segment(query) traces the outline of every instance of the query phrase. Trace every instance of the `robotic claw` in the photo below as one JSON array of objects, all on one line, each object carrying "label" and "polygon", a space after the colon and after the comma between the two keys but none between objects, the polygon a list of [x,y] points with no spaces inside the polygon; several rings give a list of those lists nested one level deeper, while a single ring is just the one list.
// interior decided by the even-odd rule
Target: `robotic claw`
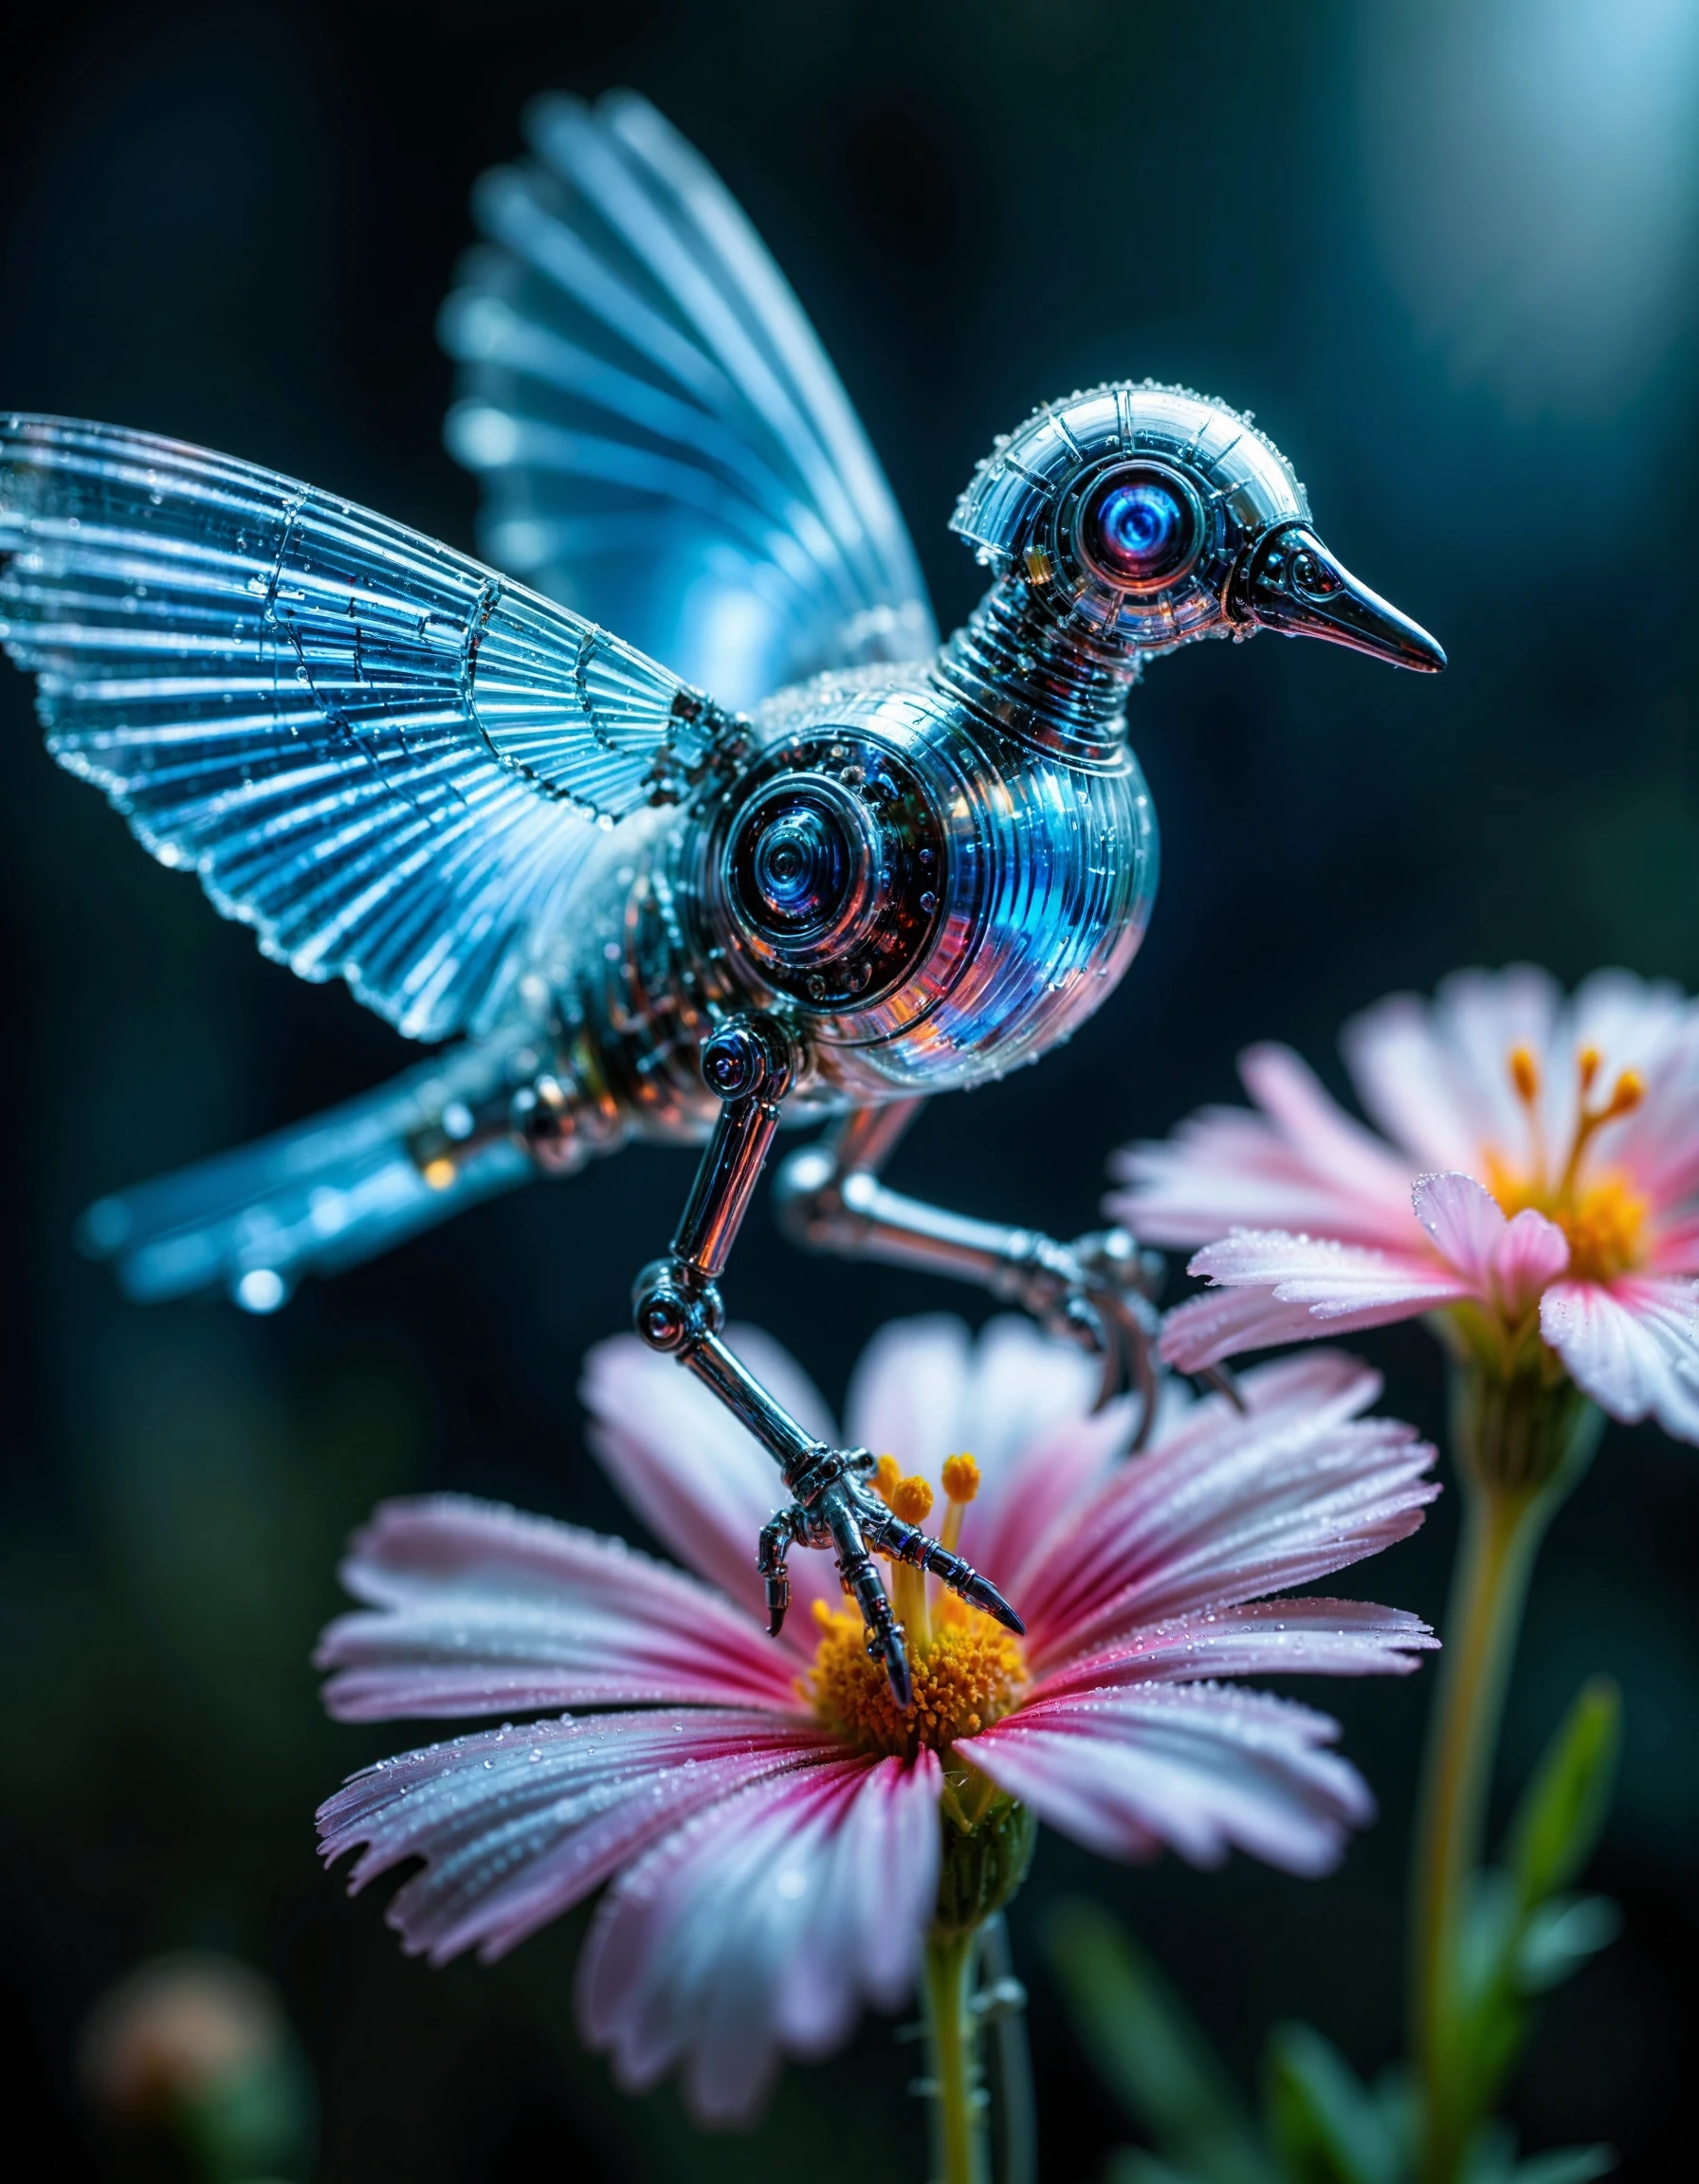
[{"label": "robotic claw", "polygon": [[[722,1340],[723,1310],[718,1287],[796,1074],[797,1055],[787,1028],[774,1016],[752,1012],[724,1021],[702,1048],[703,1078],[722,1104],[668,1253],[644,1268],[633,1289],[634,1321],[641,1338],[694,1373],[774,1456],[791,1501],[763,1528],[758,1552],[772,1635],[779,1633],[790,1600],[786,1556],[794,1546],[831,1550],[842,1581],[863,1613],[869,1655],[883,1665],[899,1707],[910,1704],[912,1685],[904,1631],[871,1558],[876,1552],[932,1574],[1017,1635],[1025,1630],[1016,1610],[973,1566],[891,1510],[869,1485],[875,1461],[870,1451],[834,1449],[808,1435]],[[803,1149],[787,1159],[776,1185],[781,1221],[795,1239],[813,1248],[953,1273],[1027,1308],[1049,1329],[1078,1340],[1104,1357],[1099,1407],[1129,1387],[1142,1392],[1140,1440],[1155,1415],[1154,1314],[1148,1292],[1160,1265],[1122,1231],[1099,1232],[1068,1247],[1032,1232],[976,1221],[901,1196],[879,1182],[877,1170],[922,1102],[852,1111],[824,1144]]]}]

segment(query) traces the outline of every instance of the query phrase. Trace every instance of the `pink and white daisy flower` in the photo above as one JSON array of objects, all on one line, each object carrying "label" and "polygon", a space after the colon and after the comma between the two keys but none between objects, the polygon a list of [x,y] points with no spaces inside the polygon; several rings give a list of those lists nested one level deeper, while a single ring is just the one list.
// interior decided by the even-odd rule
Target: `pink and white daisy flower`
[{"label": "pink and white daisy flower", "polygon": [[[1299,1874],[1327,1869],[1372,1806],[1324,1715],[1216,1679],[1254,1672],[1399,1673],[1434,1640],[1410,1614],[1354,1602],[1266,1594],[1312,1582],[1413,1532],[1433,1494],[1430,1449],[1405,1425],[1361,1416],[1379,1390],[1374,1374],[1335,1353],[1310,1354],[1246,1375],[1243,1416],[1219,1397],[1173,1400],[1145,1453],[1127,1460],[1128,1404],[1090,1416],[1096,1368],[1019,1320],[996,1320],[975,1345],[959,1321],[930,1319],[887,1327],[861,1360],[849,1399],[850,1442],[887,1451],[879,1484],[907,1513],[944,1487],[943,1533],[1022,1606],[1025,1643],[911,1572],[893,1573],[913,1659],[915,1704],[899,1714],[824,1555],[795,1556],[793,1614],[780,1642],[766,1638],[751,1547],[778,1484],[769,1458],[693,1380],[629,1337],[593,1353],[585,1384],[600,1459],[649,1526],[695,1575],[590,1532],[453,1496],[387,1503],[355,1542],[342,1576],[364,1608],[331,1625],[320,1649],[331,1711],[343,1720],[539,1714],[384,1762],[354,1776],[320,1813],[327,1858],[359,1847],[352,1886],[420,1859],[388,1909],[408,1948],[439,1962],[471,1947],[492,1959],[608,1881],[577,1973],[579,2021],[629,2087],[645,2087],[682,2064],[688,2100],[703,2120],[731,2121],[757,2106],[781,2055],[818,2056],[845,2037],[863,2001],[895,2008],[909,1991],[939,1887],[942,1812],[958,1827],[1007,1796],[1104,1854],[1142,1858],[1165,1844],[1207,1866],[1236,1845]],[[739,1348],[811,1431],[837,1441],[824,1403],[783,1352],[746,1330]]]},{"label": "pink and white daisy flower", "polygon": [[1356,1091],[1382,1138],[1342,1110],[1289,1048],[1260,1045],[1241,1057],[1241,1075],[1259,1110],[1206,1109],[1165,1142],[1134,1146],[1118,1157],[1113,1211],[1151,1244],[1202,1247],[1189,1265],[1215,1286],[1168,1315],[1160,1347],[1167,1361],[1191,1372],[1243,1351],[1449,1310],[1475,1352],[1511,1372],[1537,1347],[1617,1419],[1653,1417],[1673,1436],[1699,1442],[1699,1009],[1674,988],[1610,971],[1593,975],[1568,1000],[1542,970],[1456,973],[1432,1002],[1393,995],[1346,1027],[1343,1044]]}]

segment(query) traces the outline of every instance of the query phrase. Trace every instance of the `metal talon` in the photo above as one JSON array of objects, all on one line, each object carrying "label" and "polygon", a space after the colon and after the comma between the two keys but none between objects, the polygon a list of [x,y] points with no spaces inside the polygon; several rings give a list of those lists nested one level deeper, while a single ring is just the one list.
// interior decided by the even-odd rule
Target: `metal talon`
[{"label": "metal talon", "polygon": [[885,1666],[896,1705],[904,1710],[912,1703],[913,1688],[904,1631],[868,1552],[868,1538],[872,1528],[861,1522],[861,1513],[842,1485],[835,1483],[824,1491],[816,1513],[833,1545],[840,1578],[855,1599],[866,1626],[868,1654]]},{"label": "metal talon", "polygon": [[1158,1375],[1153,1353],[1160,1327],[1152,1300],[1163,1277],[1163,1261],[1122,1228],[1094,1231],[1066,1245],[1035,1232],[969,1218],[904,1195],[883,1183],[879,1172],[922,1102],[853,1109],[817,1144],[803,1148],[786,1159],[776,1184],[775,1202],[781,1227],[807,1248],[947,1273],[1024,1306],[1050,1333],[1073,1341],[1103,1361],[1093,1410],[1102,1410],[1123,1392],[1135,1390],[1143,1399],[1135,1449],[1142,1446],[1153,1424]]},{"label": "metal talon", "polygon": [[868,1656],[882,1663],[886,1670],[894,1703],[900,1711],[906,1712],[913,1702],[912,1678],[907,1659],[902,1626],[891,1617],[888,1631],[869,1629],[868,1638]]},{"label": "metal talon", "polygon": [[1089,1347],[1102,1360],[1098,1389],[1091,1407],[1092,1416],[1102,1412],[1124,1391],[1127,1379],[1124,1333],[1119,1315],[1111,1311],[1105,1327],[1104,1316],[1094,1311],[1091,1316],[1099,1337]]},{"label": "metal talon", "polygon": [[758,1574],[763,1578],[768,1617],[768,1635],[776,1639],[782,1630],[791,1597],[787,1562],[788,1550],[797,1540],[796,1511],[789,1509],[777,1513],[761,1531],[758,1553]]},{"label": "metal talon", "polygon": [[1236,1375],[1224,1363],[1202,1368],[1194,1377],[1214,1392],[1223,1394],[1234,1410],[1243,1416],[1249,1409]]},{"label": "metal talon", "polygon": [[868,1538],[892,1557],[936,1576],[972,1605],[992,1617],[1015,1635],[1025,1635],[1024,1620],[995,1586],[963,1559],[927,1534],[882,1508],[865,1526]]},{"label": "metal talon", "polygon": [[1136,1393],[1140,1400],[1139,1425],[1127,1450],[1134,1455],[1145,1448],[1155,1425],[1160,1382],[1156,1362],[1156,1345],[1160,1324],[1154,1307],[1144,1297],[1124,1295],[1116,1300],[1112,1311],[1122,1368],[1122,1389]]}]

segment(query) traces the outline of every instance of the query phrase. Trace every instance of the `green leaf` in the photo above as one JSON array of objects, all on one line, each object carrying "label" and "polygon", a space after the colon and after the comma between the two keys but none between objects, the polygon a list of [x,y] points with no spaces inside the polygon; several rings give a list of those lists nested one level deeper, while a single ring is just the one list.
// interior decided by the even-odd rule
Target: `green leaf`
[{"label": "green leaf", "polygon": [[1518,2165],[1512,2174],[1511,2184],[1592,2184],[1592,2180],[1604,2176],[1616,2169],[1617,2158],[1614,2148],[1603,2143],[1546,2153]]},{"label": "green leaf", "polygon": [[1517,1953],[1515,1970],[1516,1982],[1525,1994],[1549,1991],[1578,1972],[1591,1957],[1616,1938],[1623,1924],[1618,1905],[1602,1895],[1557,1896],[1528,1914]]},{"label": "green leaf", "polygon": [[[1487,2106],[1514,2062],[1527,2032],[1527,2007],[1516,1975],[1517,1956],[1526,1922],[1513,1884],[1505,1873],[1489,1870],[1470,1877],[1459,1919],[1455,1986],[1443,2030],[1448,2076],[1467,2114]],[[1485,2173],[1493,2180],[1507,2176],[1512,2148],[1500,2169]]]},{"label": "green leaf", "polygon": [[1287,2023],[1272,2031],[1265,2061],[1268,2131],[1292,2184],[1397,2184],[1399,2167],[1398,2145],[1379,2101],[1361,2085],[1349,2066],[1324,2036],[1307,2026]]},{"label": "green leaf", "polygon": [[1517,2139],[1514,2130],[1503,2120],[1490,2120],[1477,2129],[1464,2154],[1459,2172],[1459,2184],[1511,2184],[1516,2162]]},{"label": "green leaf", "polygon": [[1489,1868],[1471,1874],[1466,1883],[1458,1917],[1456,1967],[1457,2005],[1463,2014],[1471,2016],[1495,1991],[1508,1983],[1525,1922],[1525,1909],[1508,1874]]},{"label": "green leaf", "polygon": [[1158,1968],[1126,1931],[1100,1908],[1078,1901],[1057,1905],[1048,1926],[1049,1954],[1080,2041],[1099,2074],[1172,2169],[1193,2173],[1201,2184],[1275,2184],[1274,2172],[1255,2138],[1235,2086],[1201,2030]]},{"label": "green leaf", "polygon": [[1615,2149],[1604,2143],[1558,2150],[1518,2161],[1516,2133],[1500,2119],[1482,2125],[1468,2147],[1459,2171],[1458,2184],[1588,2184],[1614,2172],[1618,2161]]},{"label": "green leaf", "polygon": [[1374,2081],[1373,2093],[1382,2130],[1394,2152],[1396,2172],[1400,2177],[1415,2175],[1418,2168],[1422,2131],[1423,2104],[1416,2078],[1410,2065],[1401,2062],[1384,2066]]},{"label": "green leaf", "polygon": [[1520,1805],[1507,1840],[1506,1860],[1525,1905],[1530,1907],[1572,1884],[1591,1855],[1607,1813],[1620,1743],[1620,1692],[1613,1680],[1598,1676],[1582,1687],[1543,1757]]}]

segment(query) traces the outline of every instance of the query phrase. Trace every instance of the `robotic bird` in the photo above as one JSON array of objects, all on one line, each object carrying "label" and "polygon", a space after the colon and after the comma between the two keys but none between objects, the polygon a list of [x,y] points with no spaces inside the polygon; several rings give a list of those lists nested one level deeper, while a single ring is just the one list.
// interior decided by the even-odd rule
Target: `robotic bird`
[{"label": "robotic bird", "polygon": [[344,500],[233,459],[99,424],[0,415],[0,639],[33,672],[53,755],[104,791],[156,858],[195,870],[215,905],[306,979],[338,976],[409,1037],[460,1041],[380,1091],[288,1133],[96,1206],[87,1235],[144,1299],[222,1283],[249,1309],[273,1309],[301,1272],[346,1265],[485,1195],[645,1138],[705,1143],[671,1247],[637,1278],[637,1330],[704,1381],[775,1456],[789,1498],[758,1546],[774,1630],[786,1611],[790,1548],[831,1548],[900,1702],[909,1697],[904,1644],[869,1551],[920,1565],[1017,1630],[1015,1611],[961,1559],[898,1517],[870,1488],[871,1457],[814,1442],[725,1344],[718,1283],[783,1111],[831,1124],[780,1172],[780,1218],[809,1247],[928,1266],[983,1284],[1104,1354],[1105,1394],[1145,1371],[1142,1258],[1119,1231],[1069,1244],[954,1215],[890,1192],[879,1168],[923,1099],[1037,1059],[1103,1003],[1139,947],[1156,883],[1156,823],[1125,731],[1125,696],[1146,660],[1205,636],[1316,635],[1416,670],[1445,664],[1433,639],[1350,576],[1319,540],[1291,468],[1244,416],[1178,388],[1117,382],[1042,409],[980,464],[952,519],[994,578],[968,625],[941,646],[908,539],[877,462],[812,328],[753,229],[709,169],[644,100],[619,94],[594,107],[552,97],[529,114],[530,164],[484,177],[475,202],[484,235],[443,317],[467,391],[448,420],[450,448],[486,480],[484,550],[537,590]]}]

